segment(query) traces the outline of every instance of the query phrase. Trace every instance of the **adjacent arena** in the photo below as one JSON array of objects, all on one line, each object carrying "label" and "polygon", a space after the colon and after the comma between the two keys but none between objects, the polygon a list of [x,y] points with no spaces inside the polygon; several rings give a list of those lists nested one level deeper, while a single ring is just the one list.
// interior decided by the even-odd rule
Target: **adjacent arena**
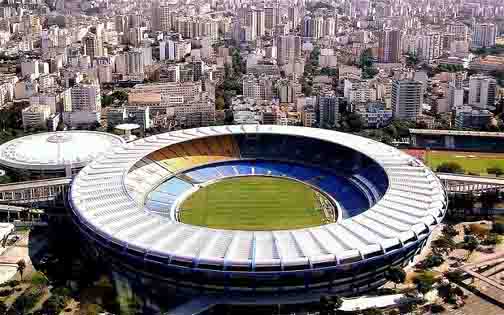
[{"label": "adjacent arena", "polygon": [[[74,220],[97,254],[126,274],[138,285],[152,287],[169,286],[214,292],[253,293],[275,293],[329,291],[343,295],[361,293],[378,287],[384,283],[384,273],[390,266],[408,264],[426,243],[432,230],[443,218],[446,208],[446,196],[441,184],[434,174],[418,160],[387,145],[353,135],[326,130],[284,126],[247,125],[200,128],[167,133],[132,142],[102,156],[83,169],[73,181],[70,194]],[[296,229],[280,223],[290,210],[277,206],[277,202],[296,205],[287,195],[263,200],[269,220],[256,220],[254,211],[262,211],[253,200],[261,186],[260,181],[277,178],[302,184],[312,189],[318,212],[308,207],[307,214],[296,214]],[[241,184],[227,185],[229,201],[224,190],[214,192],[191,208],[196,211],[198,225],[184,223],[185,203],[202,190],[227,181],[242,178],[256,178],[259,185],[248,184],[250,194],[243,195],[243,209],[233,202],[232,194]],[[217,223],[209,219],[199,220],[199,216],[213,216],[223,216]],[[275,195],[275,186],[269,186],[265,196]],[[201,208],[212,201],[212,211]],[[278,217],[271,230],[266,224]],[[225,224],[225,228],[210,228],[215,224]],[[215,194],[224,196],[220,199],[208,199]]]},{"label": "adjacent arena", "polygon": [[107,133],[88,131],[61,131],[57,132],[53,132],[34,134],[15,139],[1,145],[0,148],[0,164],[13,172],[26,175],[33,178],[41,178],[67,176],[72,176],[89,163],[105,152],[124,143],[124,141],[121,137]]}]

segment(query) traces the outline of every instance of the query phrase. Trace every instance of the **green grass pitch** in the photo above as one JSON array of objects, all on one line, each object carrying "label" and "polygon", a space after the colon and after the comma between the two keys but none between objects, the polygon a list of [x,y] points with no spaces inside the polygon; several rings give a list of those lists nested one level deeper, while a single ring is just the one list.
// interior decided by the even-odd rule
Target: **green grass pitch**
[{"label": "green grass pitch", "polygon": [[504,154],[500,153],[463,152],[461,151],[437,151],[433,150],[431,151],[427,151],[425,155],[426,164],[430,166],[434,171],[441,163],[451,161],[459,163],[466,173],[471,173],[483,175],[487,175],[487,168],[498,166],[504,169]]},{"label": "green grass pitch", "polygon": [[180,208],[179,217],[180,221],[184,223],[212,228],[242,230],[276,230],[300,228],[321,225],[324,218],[323,212],[319,209],[317,196],[314,189],[305,184],[287,179],[267,177],[239,177],[224,180],[201,188],[182,203]]}]

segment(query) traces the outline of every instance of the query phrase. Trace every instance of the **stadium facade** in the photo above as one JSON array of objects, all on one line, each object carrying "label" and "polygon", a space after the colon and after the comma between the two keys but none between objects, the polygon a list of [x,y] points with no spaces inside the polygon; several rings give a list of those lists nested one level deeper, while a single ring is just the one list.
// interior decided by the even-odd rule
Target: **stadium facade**
[{"label": "stadium facade", "polygon": [[[256,294],[307,292],[331,292],[343,295],[360,293],[377,288],[385,282],[384,275],[390,266],[409,264],[426,244],[431,232],[442,219],[446,210],[447,200],[442,185],[434,174],[418,160],[387,145],[357,136],[327,130],[284,126],[244,125],[211,127],[177,131],[145,138],[117,148],[92,162],[79,173],[72,183],[70,197],[74,221],[96,254],[140,287],[149,287],[151,294],[164,294],[158,287],[176,287],[199,293]],[[184,224],[178,220],[178,207],[181,201],[205,183],[235,176],[276,176],[303,181],[317,188],[338,202],[338,222],[313,227],[293,230],[257,231],[222,230]]]},{"label": "stadium facade", "polygon": [[420,129],[410,129],[411,147],[416,148],[424,148],[442,150],[473,151],[488,152],[504,152],[504,133],[500,132],[461,131],[457,130],[442,130]]}]

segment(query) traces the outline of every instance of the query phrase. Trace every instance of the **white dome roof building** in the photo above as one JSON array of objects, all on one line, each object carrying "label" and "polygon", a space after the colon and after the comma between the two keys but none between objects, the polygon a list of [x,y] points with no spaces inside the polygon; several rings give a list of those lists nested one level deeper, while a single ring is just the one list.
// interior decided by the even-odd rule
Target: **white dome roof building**
[{"label": "white dome roof building", "polygon": [[59,132],[53,132],[36,134],[23,137],[12,140],[0,146],[0,164],[6,168],[14,172],[28,175],[31,177],[47,177],[68,176],[75,174],[89,163],[104,153],[111,150],[114,147],[120,146],[125,142],[121,137],[111,134],[99,132],[87,131],[63,131]]}]

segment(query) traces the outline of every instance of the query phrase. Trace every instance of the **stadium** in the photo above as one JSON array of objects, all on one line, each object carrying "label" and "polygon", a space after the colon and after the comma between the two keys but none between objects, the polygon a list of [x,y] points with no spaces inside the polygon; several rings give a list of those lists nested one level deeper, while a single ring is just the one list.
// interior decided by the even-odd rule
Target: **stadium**
[{"label": "stadium", "polygon": [[[427,242],[432,230],[443,218],[446,208],[446,195],[437,177],[418,160],[387,145],[357,136],[328,130],[286,126],[244,125],[209,127],[170,132],[131,142],[103,155],[83,169],[72,182],[70,197],[74,221],[95,253],[139,286],[184,288],[195,293],[258,294],[308,292],[331,292],[344,295],[366,292],[385,284],[384,275],[389,266],[409,264]],[[164,295],[162,290],[151,289],[152,294]]]},{"label": "stadium", "polygon": [[103,153],[115,146],[122,145],[124,141],[121,137],[108,133],[88,131],[57,131],[30,135],[15,139],[5,143],[0,146],[0,165],[13,173],[25,175],[29,178],[40,179],[60,177],[70,177],[77,173],[89,163]]}]

